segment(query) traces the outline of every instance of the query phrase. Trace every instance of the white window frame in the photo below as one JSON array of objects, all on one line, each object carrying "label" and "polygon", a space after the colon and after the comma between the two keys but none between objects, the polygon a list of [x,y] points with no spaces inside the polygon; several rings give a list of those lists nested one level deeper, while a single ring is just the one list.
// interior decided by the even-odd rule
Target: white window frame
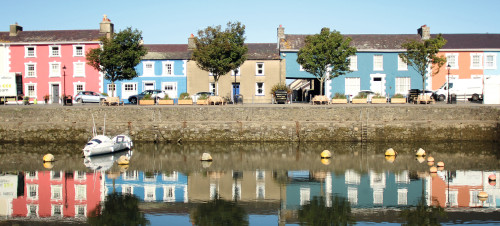
[{"label": "white window frame", "polygon": [[210,82],[209,85],[209,91],[214,93],[218,93],[217,90],[218,92],[218,87],[216,83],[214,82]]},{"label": "white window frame", "polygon": [[[144,186],[144,201],[147,202],[152,202],[156,200],[156,186],[152,185],[148,185]],[[151,197],[148,196],[151,194]]]},{"label": "white window frame", "polygon": [[162,180],[165,181],[177,181],[178,179],[178,173],[177,171],[173,171],[170,175],[165,174],[167,173],[162,173]]},{"label": "white window frame", "polygon": [[[122,185],[122,193],[125,194],[130,194],[130,195],[134,194],[134,186],[130,185]],[[126,191],[129,189],[131,191]]]},{"label": "white window frame", "polygon": [[[470,69],[483,69],[483,54],[481,53],[470,53]],[[477,65],[474,65],[474,57],[477,57],[479,61]]]},{"label": "white window frame", "polygon": [[300,187],[299,193],[300,195],[300,202],[299,200],[300,206],[306,205],[310,203],[310,197],[311,189],[308,187]]},{"label": "white window frame", "polygon": [[[484,56],[484,69],[492,69],[496,70],[497,68],[497,54],[495,53],[485,53]],[[489,57],[493,57],[492,64],[491,66],[488,65],[489,61],[486,59]]]},{"label": "white window frame", "polygon": [[[265,63],[263,62],[256,62],[256,72],[255,70],[256,76],[264,76],[265,74]],[[261,68],[262,72],[260,74],[259,72],[259,67],[260,63],[262,66],[262,70]]]},{"label": "white window frame", "polygon": [[[34,216],[38,217],[39,213],[38,212],[39,209],[37,204],[28,204],[27,206],[26,204],[27,210],[27,216]],[[34,207],[35,211],[34,215],[32,215],[31,210],[32,207],[33,209]]]},{"label": "white window frame", "polygon": [[55,184],[51,185],[51,201],[58,201],[62,200],[62,194],[63,196],[62,189],[62,185],[60,184]]},{"label": "white window frame", "polygon": [[353,170],[346,170],[345,175],[345,182],[346,184],[355,185],[359,185],[361,177],[359,173],[358,173]]},{"label": "white window frame", "polygon": [[[74,89],[73,87],[74,92],[73,96],[76,96],[79,91],[83,91],[87,90],[85,88],[85,82],[74,82],[73,85]],[[77,89],[77,88],[80,84],[82,86],[82,90]]]},{"label": "white window frame", "polygon": [[85,181],[86,179],[86,172],[84,171],[75,171],[74,173],[75,177],[74,178],[78,181]]},{"label": "white window frame", "polygon": [[[153,61],[143,61],[143,76],[153,76],[154,74],[155,62]],[[147,68],[147,64],[148,65],[151,64],[151,69]]]},{"label": "white window frame", "polygon": [[[50,180],[53,181],[62,181],[62,178],[64,174],[62,173],[64,172],[58,171],[50,171]],[[59,177],[56,177],[56,175],[59,175]],[[57,173],[59,174],[56,174]]]},{"label": "white window frame", "polygon": [[[383,61],[383,55],[379,54],[375,54],[377,55],[373,55],[373,71],[382,71],[384,70]],[[379,63],[380,60],[380,65],[378,65]]]},{"label": "white window frame", "polygon": [[123,179],[127,181],[133,181],[131,180],[137,181],[138,179],[138,172],[136,171],[126,171],[124,175]]},{"label": "white window frame", "polygon": [[348,201],[353,205],[357,205],[358,203],[358,187],[348,186],[347,193]]},{"label": "white window frame", "polygon": [[[163,61],[162,63],[163,67],[162,71],[162,75],[167,76],[173,76],[174,74],[174,61]],[[170,67],[170,73],[168,73],[168,66],[166,65],[170,65],[171,69]]]},{"label": "white window frame", "polygon": [[[38,179],[38,171],[28,171],[26,172],[25,173],[25,178],[30,180],[34,180]],[[35,175],[32,175],[33,174]]]},{"label": "white window frame", "polygon": [[[451,66],[451,69],[459,69],[458,61],[459,53],[447,53],[445,54],[447,61],[446,66],[449,65]],[[454,61],[450,61],[449,58],[450,57],[452,56],[454,57]]]},{"label": "white window frame", "polygon": [[[32,63],[31,61],[27,63],[25,63],[25,76],[23,77],[28,78],[36,78],[37,76],[37,63]],[[34,67],[33,74],[34,75],[29,75],[29,66],[32,65]]]},{"label": "white window frame", "polygon": [[[86,217],[87,215],[87,210],[86,205],[76,205],[74,206],[75,210],[75,217]],[[79,214],[80,207],[81,208],[83,208],[83,214]]]},{"label": "white window frame", "polygon": [[[85,71],[86,63],[84,62],[79,61],[77,62],[73,62],[73,77],[85,77]],[[78,69],[78,65],[81,65],[81,71],[76,70]]]},{"label": "white window frame", "polygon": [[[62,70],[61,66],[61,62],[49,62],[49,77],[61,77],[61,70]],[[53,68],[51,68],[55,65],[59,66],[58,67],[58,71],[53,71]]]},{"label": "white window frame", "polygon": [[[175,192],[175,185],[164,185],[163,188],[163,201],[166,202],[175,202],[175,197],[176,199]],[[171,196],[169,196],[169,192],[171,192]]]},{"label": "white window frame", "polygon": [[397,189],[398,199],[398,205],[407,205],[408,201],[407,195],[408,193],[408,189],[406,188],[399,188]]},{"label": "white window frame", "polygon": [[232,183],[232,200],[241,200],[242,196],[242,188],[241,181],[237,181]]},{"label": "white window frame", "polygon": [[241,67],[236,68],[238,69],[232,70],[231,71],[231,76],[235,76],[235,75],[234,71],[237,70],[238,72],[237,71],[236,76],[240,76],[241,74]]},{"label": "white window frame", "polygon": [[[63,217],[63,206],[61,205],[56,204],[52,204],[51,207],[51,216]],[[60,215],[55,215],[55,211],[56,207],[60,210]]]},{"label": "white window frame", "polygon": [[[78,45],[73,45],[73,57],[84,57],[85,55],[85,46],[80,44]],[[80,47],[83,49],[81,51],[83,52],[80,54],[78,54],[77,48]]]},{"label": "white window frame", "polygon": [[[61,45],[49,45],[49,57],[62,57],[62,52]],[[57,55],[54,54],[54,50],[52,49],[55,47],[59,48],[58,49]]]},{"label": "white window frame", "polygon": [[85,184],[76,184],[74,185],[75,193],[75,200],[87,200],[87,185]]},{"label": "white window frame", "polygon": [[[115,97],[117,93],[116,88],[117,84],[115,83],[111,84],[112,83],[107,84],[106,88],[108,89],[106,90],[108,95],[110,96],[114,96]],[[112,90],[113,86],[112,88],[112,84],[114,86],[114,90]]]},{"label": "white window frame", "polygon": [[266,189],[265,188],[265,183],[263,182],[257,182],[256,185],[256,199],[265,199],[266,195],[265,194]]},{"label": "white window frame", "polygon": [[357,55],[354,55],[349,57],[350,61],[349,67],[350,71],[358,71],[358,59]]},{"label": "white window frame", "polygon": [[[411,87],[411,78],[409,77],[396,77],[395,80],[395,94],[400,94],[407,95]],[[399,84],[402,83],[404,84]]]},{"label": "white window frame", "polygon": [[[38,188],[38,184],[27,184],[27,198],[30,200],[38,200],[39,195]],[[32,195],[31,192],[32,188],[34,190],[35,194],[36,195]]]},{"label": "white window frame", "polygon": [[[37,96],[37,83],[27,83],[23,84],[25,85],[25,96],[27,96],[31,98],[36,98]],[[34,88],[33,93],[34,94],[30,94],[29,87],[33,87]]]},{"label": "white window frame", "polygon": [[[265,96],[265,83],[263,82],[256,82],[255,85],[255,95],[258,96]],[[262,86],[261,91],[263,91],[259,93],[259,85],[257,84],[262,84]]]},{"label": "white window frame", "polygon": [[264,181],[265,179],[265,171],[263,170],[256,170],[256,181]]},{"label": "white window frame", "polygon": [[[361,78],[359,77],[346,77],[345,80],[345,94],[348,95],[356,96],[359,92],[361,87]],[[354,83],[354,81],[357,81],[357,83]],[[349,91],[351,92],[346,92]]]},{"label": "white window frame", "polygon": [[406,71],[408,70],[408,66],[407,63],[406,64],[398,54],[398,71]]},{"label": "white window frame", "polygon": [[[35,58],[37,57],[36,52],[36,46],[25,46],[25,58]],[[27,49],[31,48],[35,49],[33,51],[33,55],[31,55],[29,54],[29,50]]]}]

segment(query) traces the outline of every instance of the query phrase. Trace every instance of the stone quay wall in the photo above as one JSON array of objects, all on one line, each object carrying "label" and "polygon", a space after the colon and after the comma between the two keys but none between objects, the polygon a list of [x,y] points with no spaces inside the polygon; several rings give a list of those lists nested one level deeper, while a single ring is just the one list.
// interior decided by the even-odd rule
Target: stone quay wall
[{"label": "stone quay wall", "polygon": [[500,108],[496,106],[472,105],[463,106],[457,105],[407,105],[362,105],[358,106],[348,105],[330,105],[324,106],[302,105],[261,105],[213,106],[120,106],[105,107],[94,105],[62,106],[0,106],[0,143],[45,142],[63,143],[70,142],[86,142],[92,137],[93,115],[98,134],[105,130],[106,134],[112,136],[124,133],[130,135],[134,142],[265,142],[283,141],[287,142],[318,141],[364,141],[368,142],[399,141],[411,142],[416,141],[500,141]]}]

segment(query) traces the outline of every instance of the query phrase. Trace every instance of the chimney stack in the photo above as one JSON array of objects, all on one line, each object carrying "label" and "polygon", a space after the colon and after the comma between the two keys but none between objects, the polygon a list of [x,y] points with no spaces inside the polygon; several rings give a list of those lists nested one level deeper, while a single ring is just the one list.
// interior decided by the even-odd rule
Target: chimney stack
[{"label": "chimney stack", "polygon": [[282,25],[278,25],[280,26],[277,29],[277,39],[278,49],[279,47],[279,46],[281,42],[281,41],[285,39],[285,29]]},{"label": "chimney stack", "polygon": [[10,32],[9,36],[17,36],[20,31],[23,31],[23,27],[18,25],[17,21],[15,24],[11,25],[10,26]]},{"label": "chimney stack", "polygon": [[188,50],[192,50],[196,49],[195,38],[193,34],[192,33],[188,39]]},{"label": "chimney stack", "polygon": [[428,25],[422,25],[424,26],[420,26],[422,27],[418,29],[418,33],[421,37],[422,40],[426,40],[430,39],[430,27],[426,26]]},{"label": "chimney stack", "polygon": [[109,18],[108,19],[106,14],[105,16],[104,14],[102,22],[100,24],[100,33],[102,34],[106,34],[107,39],[108,38],[111,38],[112,33],[113,35],[114,29],[114,24],[112,23],[111,22]]}]

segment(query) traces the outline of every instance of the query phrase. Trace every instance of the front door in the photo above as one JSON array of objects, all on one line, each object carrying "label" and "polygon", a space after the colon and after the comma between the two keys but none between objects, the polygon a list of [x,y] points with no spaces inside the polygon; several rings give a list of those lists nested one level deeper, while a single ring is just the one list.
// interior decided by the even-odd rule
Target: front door
[{"label": "front door", "polygon": [[52,87],[52,103],[58,103],[59,101],[59,84],[53,84]]},{"label": "front door", "polygon": [[239,94],[240,92],[240,83],[233,83],[232,86],[232,97],[234,101],[234,96]]},{"label": "front door", "polygon": [[371,77],[370,90],[381,95],[381,96],[385,96],[385,75],[375,74],[376,75],[371,75]]}]

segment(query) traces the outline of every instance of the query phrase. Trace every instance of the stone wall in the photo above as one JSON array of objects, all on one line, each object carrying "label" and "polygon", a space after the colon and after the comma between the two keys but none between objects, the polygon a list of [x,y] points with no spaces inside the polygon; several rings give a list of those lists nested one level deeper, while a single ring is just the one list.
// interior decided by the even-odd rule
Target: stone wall
[{"label": "stone wall", "polygon": [[[228,141],[397,141],[442,141],[465,140],[498,141],[500,134],[500,108],[487,106],[411,105],[358,106],[348,105],[341,106],[279,105],[254,106],[250,105],[226,106],[171,106],[167,107],[157,106],[146,107],[142,106],[106,107],[91,105],[83,105],[71,107],[9,106],[0,106],[0,143],[17,142],[79,142],[88,140],[91,136],[94,115],[98,133],[105,129],[107,135],[114,135],[127,132],[136,142],[146,141],[169,142]],[[104,129],[104,118],[106,114],[106,124]]]}]

